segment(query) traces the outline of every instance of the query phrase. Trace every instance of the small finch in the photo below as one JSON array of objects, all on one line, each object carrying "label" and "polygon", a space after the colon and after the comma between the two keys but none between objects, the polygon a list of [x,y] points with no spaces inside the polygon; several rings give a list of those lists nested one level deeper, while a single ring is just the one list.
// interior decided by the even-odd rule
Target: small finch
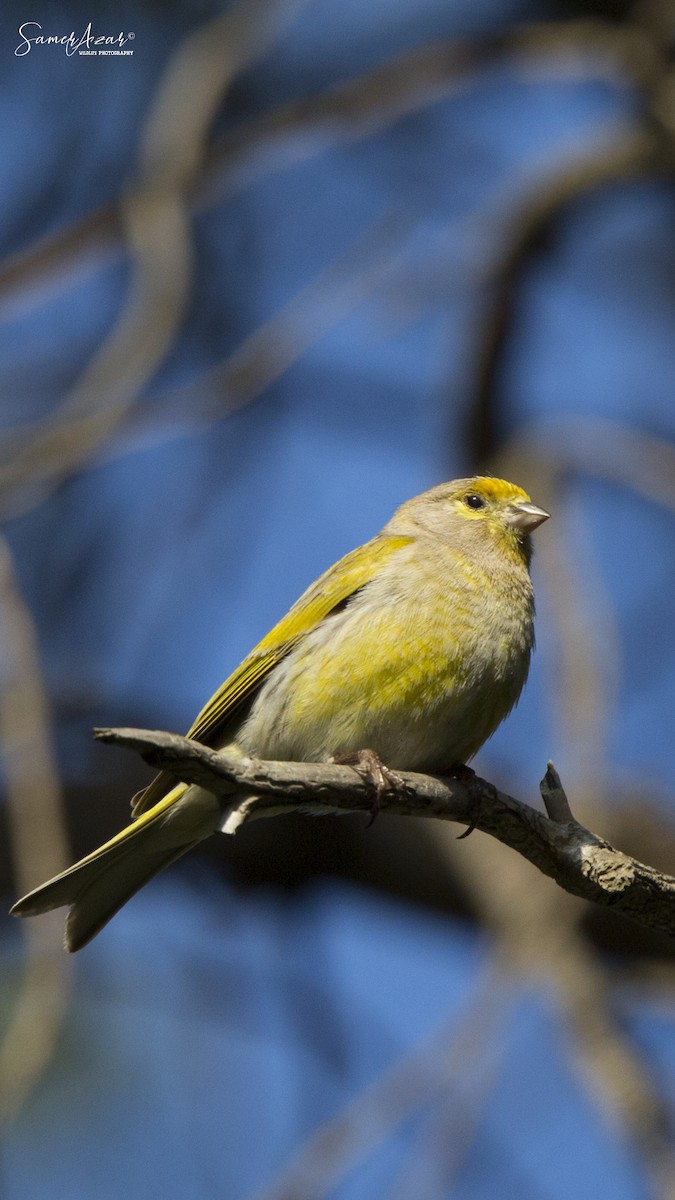
[{"label": "small finch", "polygon": [[[438,773],[469,761],[515,705],[526,680],[534,637],[534,599],[530,576],[530,533],[549,517],[518,486],[490,477],[475,477],[442,484],[402,505],[379,534],[328,569],[301,597],[214,694],[197,717],[187,736],[228,754],[287,761],[351,760],[383,778],[396,769]],[[103,846],[17,902],[11,912],[22,917],[69,905],[64,944],[72,952],[86,944],[135,892],[153,876],[218,829],[233,833],[238,823],[234,805],[194,785],[177,784],[162,773],[134,801],[132,823]]]}]

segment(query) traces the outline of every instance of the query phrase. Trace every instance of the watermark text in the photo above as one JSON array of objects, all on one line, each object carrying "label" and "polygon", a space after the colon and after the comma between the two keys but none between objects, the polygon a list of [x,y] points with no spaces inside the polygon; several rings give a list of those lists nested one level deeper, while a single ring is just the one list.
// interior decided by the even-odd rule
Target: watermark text
[{"label": "watermark text", "polygon": [[20,57],[29,54],[36,46],[60,46],[64,48],[66,56],[81,55],[120,55],[129,56],[133,55],[133,49],[128,48],[128,43],[134,40],[135,36],[133,32],[125,33],[121,31],[117,34],[95,34],[90,21],[82,34],[78,35],[73,31],[68,34],[44,34],[41,25],[34,21],[27,21],[18,27],[19,43],[14,51],[15,56]]}]

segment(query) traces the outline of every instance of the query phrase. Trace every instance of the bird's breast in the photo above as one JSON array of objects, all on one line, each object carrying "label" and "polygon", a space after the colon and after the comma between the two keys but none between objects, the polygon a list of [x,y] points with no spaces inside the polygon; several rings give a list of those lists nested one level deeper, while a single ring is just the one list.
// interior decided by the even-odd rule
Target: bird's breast
[{"label": "bird's breast", "polygon": [[528,579],[490,578],[490,572],[457,569],[444,573],[432,562],[426,570],[415,571],[415,587],[405,585],[406,572],[372,581],[339,612],[323,620],[271,671],[236,739],[243,752],[268,759],[317,761],[365,748],[375,749],[385,763],[393,768],[434,771],[469,759],[515,704],[526,678],[532,641],[532,594]]}]

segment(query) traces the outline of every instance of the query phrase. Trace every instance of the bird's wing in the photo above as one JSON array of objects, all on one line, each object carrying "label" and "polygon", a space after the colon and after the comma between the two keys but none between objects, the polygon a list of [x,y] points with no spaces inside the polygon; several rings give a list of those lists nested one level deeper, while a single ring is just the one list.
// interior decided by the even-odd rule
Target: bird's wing
[{"label": "bird's wing", "polygon": [[[413,539],[406,536],[380,535],[348,554],[325,572],[300,598],[225,681],[199,713],[187,736],[206,745],[216,746],[223,741],[222,734],[242,708],[249,705],[266,676],[282,658],[324,619],[341,607],[357,592],[367,585],[391,556]],[[132,815],[136,818],[157,802],[175,783],[175,778],[164,771],[145,789],[132,800]]]}]

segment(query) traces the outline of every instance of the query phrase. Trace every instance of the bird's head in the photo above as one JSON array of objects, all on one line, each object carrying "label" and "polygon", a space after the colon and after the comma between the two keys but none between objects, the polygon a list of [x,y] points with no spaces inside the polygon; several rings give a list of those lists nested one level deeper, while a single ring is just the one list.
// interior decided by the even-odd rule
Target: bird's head
[{"label": "bird's head", "polygon": [[398,510],[389,526],[391,532],[405,532],[404,527],[413,525],[443,539],[478,550],[482,547],[498,548],[511,557],[524,558],[528,565],[531,556],[530,533],[549,518],[549,513],[534,504],[523,489],[507,481],[487,476],[477,476],[444,483],[410,500]]}]

